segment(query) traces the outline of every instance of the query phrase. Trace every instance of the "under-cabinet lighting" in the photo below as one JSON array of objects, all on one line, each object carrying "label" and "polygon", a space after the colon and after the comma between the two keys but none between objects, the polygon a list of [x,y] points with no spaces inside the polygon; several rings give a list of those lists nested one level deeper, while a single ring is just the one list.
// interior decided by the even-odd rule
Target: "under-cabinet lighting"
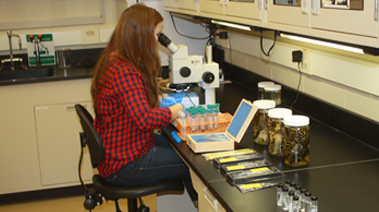
[{"label": "under-cabinet lighting", "polygon": [[297,36],[283,33],[280,33],[280,36],[286,38],[299,41],[305,42],[309,43],[323,46],[348,51],[357,53],[362,54],[364,54],[364,50],[359,48],[352,47],[338,44],[324,41]]},{"label": "under-cabinet lighting", "polygon": [[244,30],[249,31],[251,31],[251,28],[247,26],[237,24],[226,22],[221,21],[211,20],[211,23],[220,25],[230,27]]}]

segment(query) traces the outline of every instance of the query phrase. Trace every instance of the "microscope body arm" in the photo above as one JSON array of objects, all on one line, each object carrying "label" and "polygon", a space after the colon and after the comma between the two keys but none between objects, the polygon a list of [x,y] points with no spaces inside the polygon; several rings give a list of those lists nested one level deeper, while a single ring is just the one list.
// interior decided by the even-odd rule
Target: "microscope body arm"
[{"label": "microscope body arm", "polygon": [[169,59],[169,67],[170,71],[169,76],[172,84],[177,84],[196,83],[205,90],[205,104],[215,104],[215,88],[219,88],[219,67],[218,63],[212,62],[211,54],[211,46],[207,46],[207,63],[204,63],[203,56],[195,55],[188,56],[188,47],[184,45],[175,45],[162,33],[159,37],[159,42],[170,50]]}]

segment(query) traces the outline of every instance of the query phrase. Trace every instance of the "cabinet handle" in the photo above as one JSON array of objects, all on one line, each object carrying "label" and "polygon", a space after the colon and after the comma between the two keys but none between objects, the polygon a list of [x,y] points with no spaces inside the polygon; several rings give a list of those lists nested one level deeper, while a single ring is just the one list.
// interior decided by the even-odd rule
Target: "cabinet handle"
[{"label": "cabinet handle", "polygon": [[265,0],[265,10],[266,12],[268,8],[267,4],[268,4],[267,0]]},{"label": "cabinet handle", "polygon": [[[69,105],[71,106],[67,106],[66,109],[68,111],[74,111],[75,109],[75,105]],[[87,108],[87,104],[80,104],[85,108]]]},{"label": "cabinet handle", "polygon": [[224,3],[225,6],[229,6],[229,0],[225,0]]},{"label": "cabinet handle", "polygon": [[262,5],[262,1],[260,0],[258,0],[258,9],[261,10],[262,8],[261,3]]},{"label": "cabinet handle", "polygon": [[302,5],[301,3],[302,7],[301,5],[302,8],[302,12],[305,14],[308,14],[308,0],[302,0]]},{"label": "cabinet handle", "polygon": [[223,6],[224,4],[224,0],[220,0],[220,5]]},{"label": "cabinet handle", "polygon": [[378,21],[378,9],[379,5],[378,4],[378,0],[375,0],[375,10],[374,14],[375,12],[374,17],[375,21]]},{"label": "cabinet handle", "polygon": [[217,211],[217,201],[218,203],[217,198],[216,200],[206,187],[202,190],[204,191],[204,195],[205,199],[210,205],[214,210],[215,211]]},{"label": "cabinet handle", "polygon": [[312,0],[311,5],[312,14],[317,15],[318,15],[317,2],[317,0]]},{"label": "cabinet handle", "polygon": [[66,109],[67,111],[71,111],[75,110],[75,106],[67,106]]}]

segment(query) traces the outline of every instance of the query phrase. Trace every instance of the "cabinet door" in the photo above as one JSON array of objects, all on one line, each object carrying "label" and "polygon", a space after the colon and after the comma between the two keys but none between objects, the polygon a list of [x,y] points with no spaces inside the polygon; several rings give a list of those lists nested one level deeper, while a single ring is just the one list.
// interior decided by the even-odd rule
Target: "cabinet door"
[{"label": "cabinet door", "polygon": [[197,11],[197,0],[180,0],[179,5],[179,9],[191,10],[192,11]]},{"label": "cabinet door", "polygon": [[34,120],[33,107],[26,107],[22,108],[18,108],[0,109],[0,142],[1,146],[0,151],[0,165],[1,169],[0,180],[0,194],[30,190],[41,186],[39,169],[38,152]]},{"label": "cabinet door", "polygon": [[224,0],[201,0],[199,5],[200,9],[200,12],[210,13],[221,14],[221,15],[224,14],[223,3],[224,5]]},{"label": "cabinet door", "polygon": [[181,0],[163,0],[162,3],[163,7],[174,8],[178,8],[179,6],[179,1]]},{"label": "cabinet door", "polygon": [[190,170],[190,174],[193,186],[196,191],[198,195],[198,210],[201,212],[226,212],[226,211],[221,205],[218,200],[214,197],[208,189],[191,168]]},{"label": "cabinet door", "polygon": [[262,2],[263,0],[240,1],[234,1],[226,0],[225,7],[225,15],[233,16],[251,19],[257,20],[261,20],[262,12]]},{"label": "cabinet door", "polygon": [[327,1],[319,2],[322,0],[311,0],[311,27],[321,29],[359,35],[374,37],[378,37],[378,0],[346,0],[342,2],[349,2],[349,5],[344,6],[342,5],[327,5]]},{"label": "cabinet door", "polygon": [[308,0],[265,0],[265,5],[264,5],[266,12],[266,22],[271,23],[276,23],[304,27],[310,27],[309,21],[309,17]]},{"label": "cabinet door", "polygon": [[[74,183],[79,184],[78,171],[78,164],[81,148],[79,134],[82,130],[81,126],[74,107],[75,102],[71,104],[54,105],[44,106],[35,106],[35,116],[37,127],[38,146],[40,163],[40,168],[42,185],[50,185],[66,183]],[[82,172],[83,180],[91,180],[93,173],[92,166],[90,165],[89,152],[85,151],[83,164],[82,165]],[[89,102],[81,103],[88,108],[92,104]]]}]

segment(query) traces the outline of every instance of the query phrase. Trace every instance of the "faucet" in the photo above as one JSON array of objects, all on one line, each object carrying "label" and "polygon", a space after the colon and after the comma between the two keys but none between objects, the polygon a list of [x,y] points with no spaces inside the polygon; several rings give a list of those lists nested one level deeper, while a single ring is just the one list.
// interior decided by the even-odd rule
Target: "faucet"
[{"label": "faucet", "polygon": [[42,34],[40,34],[36,37],[33,35],[29,35],[29,39],[34,43],[34,49],[36,57],[36,66],[39,67],[41,66],[40,55],[40,50],[39,43],[40,43],[42,38]]},{"label": "faucet", "polygon": [[22,49],[22,45],[21,38],[19,35],[15,34],[13,34],[11,30],[8,30],[7,33],[8,38],[9,42],[10,53],[10,57],[9,59],[5,59],[1,60],[0,67],[0,71],[2,70],[3,66],[4,63],[9,62],[11,63],[11,70],[13,70],[15,69],[14,64],[14,62],[21,62],[21,65],[23,69],[27,70],[27,68],[23,63],[23,59],[21,58],[14,58],[13,55],[12,38],[12,37],[16,37],[18,40],[18,45],[20,50]]}]

